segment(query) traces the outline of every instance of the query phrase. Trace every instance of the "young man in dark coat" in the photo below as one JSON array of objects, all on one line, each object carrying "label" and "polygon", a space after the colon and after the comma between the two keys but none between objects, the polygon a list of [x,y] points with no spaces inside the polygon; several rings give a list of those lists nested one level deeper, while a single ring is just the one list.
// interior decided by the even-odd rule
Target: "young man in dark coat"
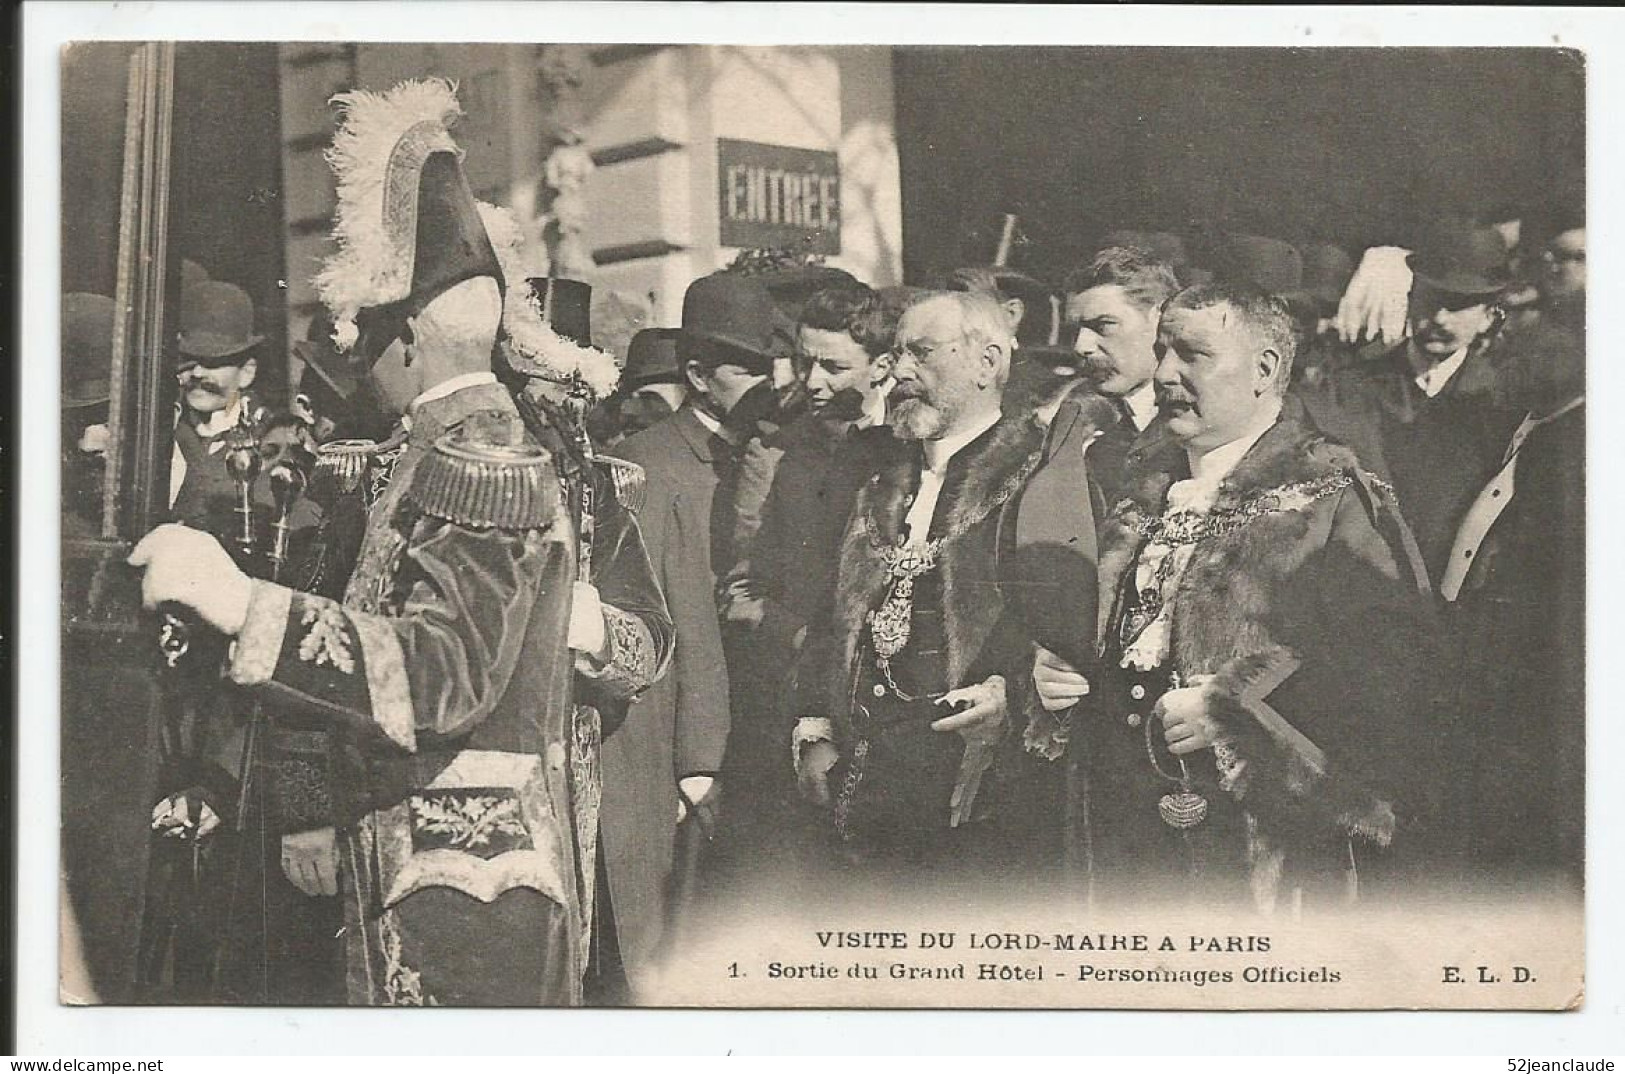
[{"label": "young man in dark coat", "polygon": [[1158,334],[1157,390],[1168,439],[1130,470],[1127,493],[1101,529],[1098,662],[1087,683],[1081,669],[1036,665],[1034,682],[1044,710],[1073,708],[1066,745],[1074,775],[1072,857],[1091,893],[1107,898],[1199,898],[1293,907],[1306,893],[1345,898],[1372,850],[1405,840],[1429,804],[1418,764],[1433,763],[1419,662],[1429,627],[1427,581],[1391,495],[1349,452],[1309,428],[1285,395],[1296,343],[1291,311],[1284,302],[1244,285],[1202,285],[1179,293],[1165,306]]},{"label": "young man in dark coat", "polygon": [[732,512],[724,498],[737,479],[742,439],[727,419],[740,402],[769,386],[778,321],[772,299],[758,279],[735,273],[717,273],[693,282],[685,296],[679,355],[690,392],[677,413],[616,445],[615,455],[642,466],[647,480],[646,502],[639,516],[646,546],[676,627],[677,641],[670,673],[630,709],[625,730],[610,746],[614,766],[637,777],[617,779],[606,785],[606,810],[629,820],[605,830],[613,884],[618,860],[628,863],[614,892],[618,913],[634,924],[619,936],[635,996],[658,967],[663,928],[686,910],[685,905],[668,905],[666,886],[677,863],[674,844],[680,822],[687,818],[711,835],[719,819],[723,788],[719,781],[730,732],[730,683],[718,614],[718,581],[733,564]]}]

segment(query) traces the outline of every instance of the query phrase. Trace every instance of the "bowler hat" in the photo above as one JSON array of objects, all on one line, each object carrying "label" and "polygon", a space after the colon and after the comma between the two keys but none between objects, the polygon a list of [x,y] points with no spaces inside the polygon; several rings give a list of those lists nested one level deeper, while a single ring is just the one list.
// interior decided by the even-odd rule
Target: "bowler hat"
[{"label": "bowler hat", "polygon": [[855,277],[841,269],[823,265],[801,265],[769,271],[758,275],[767,288],[781,314],[787,322],[793,323],[798,320],[807,300],[815,293],[833,289],[855,289],[861,286]]},{"label": "bowler hat", "polygon": [[248,295],[241,287],[221,281],[207,280],[187,288],[182,294],[180,320],[179,350],[182,357],[207,361],[233,358],[260,342],[264,337],[254,332],[254,308]]},{"label": "bowler hat", "polygon": [[681,380],[677,351],[677,339],[681,330],[670,328],[647,328],[639,331],[633,336],[629,345],[623,376],[624,383],[628,389],[663,380],[677,382]]},{"label": "bowler hat", "polygon": [[728,353],[728,360],[752,368],[767,368],[782,345],[785,325],[768,289],[759,277],[727,272],[719,272],[694,280],[685,293],[682,315],[681,338],[686,355],[693,349],[722,348]]},{"label": "bowler hat", "polygon": [[543,319],[560,335],[582,346],[592,346],[590,317],[592,288],[590,284],[579,280],[547,277],[532,277],[527,281],[541,306]]},{"label": "bowler hat", "polygon": [[996,291],[995,298],[1001,301],[1018,300],[1023,304],[1023,316],[1016,333],[1018,342],[1024,346],[1048,347],[1059,334],[1059,311],[1055,293],[1051,288],[1028,274],[1006,266],[972,267],[958,268],[948,275],[947,289],[957,291],[978,291],[990,286]]},{"label": "bowler hat", "polygon": [[1445,293],[1467,296],[1493,296],[1507,289],[1512,283],[1508,250],[1500,234],[1492,227],[1475,227],[1460,223],[1443,223],[1429,231],[1409,261],[1415,278]]},{"label": "bowler hat", "polygon": [[62,407],[67,408],[93,406],[109,401],[115,305],[112,299],[94,293],[68,293],[63,296],[62,313]]}]

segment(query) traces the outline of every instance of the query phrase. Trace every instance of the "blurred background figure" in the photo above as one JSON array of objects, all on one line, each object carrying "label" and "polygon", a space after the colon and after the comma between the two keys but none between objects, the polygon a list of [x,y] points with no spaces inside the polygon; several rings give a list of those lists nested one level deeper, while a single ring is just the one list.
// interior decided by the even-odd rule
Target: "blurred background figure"
[{"label": "blurred background figure", "polygon": [[99,534],[108,437],[108,418],[114,315],[114,301],[102,295],[70,292],[62,297],[62,412],[63,518],[64,536],[93,536]]}]

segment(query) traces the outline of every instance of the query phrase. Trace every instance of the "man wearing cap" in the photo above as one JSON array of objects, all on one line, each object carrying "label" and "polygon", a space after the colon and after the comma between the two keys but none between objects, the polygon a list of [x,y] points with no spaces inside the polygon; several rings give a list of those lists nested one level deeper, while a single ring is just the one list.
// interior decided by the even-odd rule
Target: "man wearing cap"
[{"label": "man wearing cap", "polygon": [[571,776],[572,680],[579,661],[588,661],[604,690],[631,697],[656,674],[663,646],[644,620],[584,599],[574,586],[577,549],[551,455],[527,433],[508,390],[496,381],[490,363],[502,315],[502,275],[447,127],[461,112],[449,83],[437,79],[339,95],[343,121],[330,155],[338,176],[337,250],[316,280],[336,323],[336,343],[367,367],[381,400],[410,423],[403,453],[375,505],[342,602],[243,577],[212,538],[180,526],[161,526],[133,551],[147,605],[176,601],[233,640],[230,679],[303,708],[327,723],[335,830],[318,828],[284,839],[284,866],[317,891],[344,891],[348,990],[351,1003],[525,1006],[579,1003],[587,949]]},{"label": "man wearing cap", "polygon": [[1312,418],[1327,434],[1350,445],[1371,470],[1394,485],[1402,512],[1419,542],[1431,577],[1437,578],[1444,567],[1457,524],[1475,493],[1491,475],[1501,447],[1498,423],[1490,419],[1507,389],[1499,298],[1511,282],[1504,241],[1495,230],[1443,220],[1410,259],[1414,276],[1409,299],[1409,339],[1377,358],[1342,369],[1326,379],[1321,389],[1303,394]]}]

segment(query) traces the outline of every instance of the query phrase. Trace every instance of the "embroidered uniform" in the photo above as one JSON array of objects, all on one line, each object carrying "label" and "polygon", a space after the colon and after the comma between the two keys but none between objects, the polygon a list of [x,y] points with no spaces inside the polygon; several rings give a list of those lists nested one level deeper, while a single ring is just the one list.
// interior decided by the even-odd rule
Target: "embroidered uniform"
[{"label": "embroidered uniform", "polygon": [[[419,405],[392,481],[371,511],[360,558],[342,603],[258,582],[231,662],[231,677],[324,715],[345,744],[336,808],[341,819],[349,994],[352,1002],[547,1005],[579,1002],[585,944],[570,782],[572,659],[565,642],[576,553],[571,525],[560,509],[558,479],[551,455],[526,433],[506,388],[487,381]],[[613,651],[599,688],[625,698],[647,685],[657,662],[655,642],[642,622],[628,616],[610,635]]]}]

